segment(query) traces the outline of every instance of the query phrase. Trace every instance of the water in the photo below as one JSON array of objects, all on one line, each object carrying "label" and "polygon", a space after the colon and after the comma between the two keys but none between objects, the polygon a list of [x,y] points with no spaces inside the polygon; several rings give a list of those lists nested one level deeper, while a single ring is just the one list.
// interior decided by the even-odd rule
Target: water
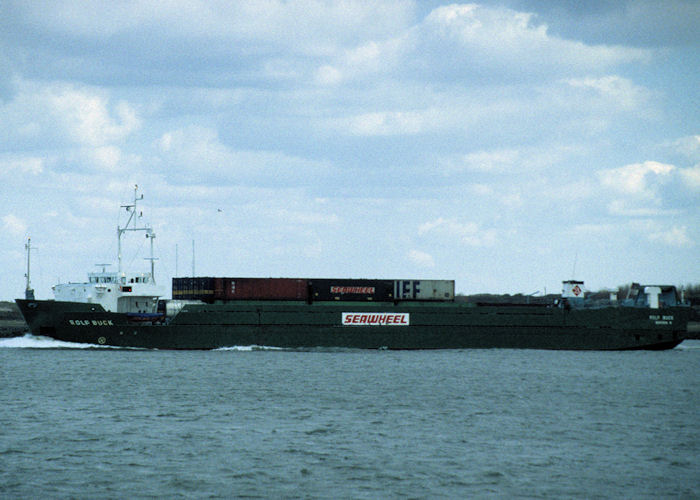
[{"label": "water", "polygon": [[670,352],[567,352],[520,350],[476,350],[403,352],[381,351],[301,351],[238,349],[198,352],[127,350],[72,345],[28,337],[0,341],[0,498],[230,498],[413,498],[514,497],[537,498],[700,498],[700,431],[700,341],[687,341]]}]

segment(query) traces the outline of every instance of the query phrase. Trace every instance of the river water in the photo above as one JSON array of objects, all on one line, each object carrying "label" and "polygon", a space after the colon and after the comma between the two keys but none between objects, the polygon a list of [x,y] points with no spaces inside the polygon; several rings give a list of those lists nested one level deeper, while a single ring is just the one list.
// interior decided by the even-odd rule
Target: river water
[{"label": "river water", "polygon": [[344,350],[302,351],[241,348],[211,351],[126,350],[70,344],[28,336],[0,341],[0,498],[425,498],[508,497],[531,498],[700,498],[700,341],[686,341],[674,350],[659,352],[578,352],[523,350],[369,351]]}]

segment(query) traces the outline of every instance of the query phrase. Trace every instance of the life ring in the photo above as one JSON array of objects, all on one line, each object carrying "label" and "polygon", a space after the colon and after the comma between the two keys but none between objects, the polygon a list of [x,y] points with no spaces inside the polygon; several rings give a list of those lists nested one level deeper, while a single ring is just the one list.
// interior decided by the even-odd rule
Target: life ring
[{"label": "life ring", "polygon": [[103,345],[106,343],[106,338],[103,336],[101,336],[97,338],[98,344]]}]

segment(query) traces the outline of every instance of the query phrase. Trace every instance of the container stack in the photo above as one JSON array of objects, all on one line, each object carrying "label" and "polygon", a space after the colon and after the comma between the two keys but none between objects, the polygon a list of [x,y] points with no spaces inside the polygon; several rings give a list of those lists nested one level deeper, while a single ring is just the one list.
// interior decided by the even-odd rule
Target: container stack
[{"label": "container stack", "polygon": [[341,301],[388,302],[409,301],[454,301],[454,280],[388,280],[366,279],[322,279],[274,278],[205,277],[172,278],[172,299],[189,300],[199,300],[204,302],[246,300],[282,300],[316,302]]}]

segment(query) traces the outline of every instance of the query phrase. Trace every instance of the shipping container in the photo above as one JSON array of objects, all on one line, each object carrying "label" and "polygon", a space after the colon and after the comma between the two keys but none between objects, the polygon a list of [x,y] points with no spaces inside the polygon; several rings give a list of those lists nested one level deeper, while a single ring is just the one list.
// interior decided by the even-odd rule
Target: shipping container
[{"label": "shipping container", "polygon": [[190,300],[200,300],[206,302],[211,302],[218,300],[307,300],[307,283],[306,279],[282,278],[256,278],[188,277],[186,278],[173,278],[172,291],[173,299]]},{"label": "shipping container", "polygon": [[393,281],[389,280],[357,279],[313,279],[309,281],[309,289],[310,299],[314,301],[393,301]]},{"label": "shipping container", "polygon": [[172,292],[173,299],[188,300],[198,300],[206,302],[241,300],[288,300],[329,301],[373,301],[378,302],[399,300],[454,301],[454,280],[387,280],[365,279],[318,279],[278,278],[202,277],[186,277],[173,279]]},{"label": "shipping container", "polygon": [[223,286],[223,291],[222,299],[228,300],[307,300],[307,280],[294,278],[222,278]]},{"label": "shipping container", "polygon": [[454,300],[455,283],[454,280],[395,280],[393,289],[394,291],[394,297],[398,300],[418,300],[447,301]]},{"label": "shipping container", "polygon": [[173,299],[194,300],[199,300],[212,303],[215,299],[215,289],[214,285],[216,280],[221,278],[203,277],[186,277],[182,278],[172,278],[172,293]]}]

